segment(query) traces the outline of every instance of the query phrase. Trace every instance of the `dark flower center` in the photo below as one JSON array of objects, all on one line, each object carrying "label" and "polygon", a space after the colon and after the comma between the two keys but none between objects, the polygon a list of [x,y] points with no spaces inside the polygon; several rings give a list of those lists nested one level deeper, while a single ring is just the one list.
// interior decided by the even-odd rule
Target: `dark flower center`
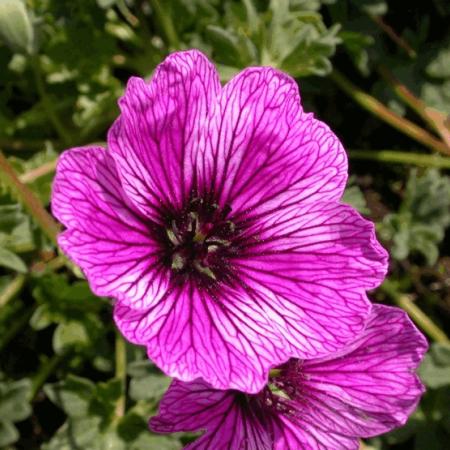
[{"label": "dark flower center", "polygon": [[246,416],[252,416],[270,431],[270,422],[269,418],[273,418],[278,422],[280,414],[286,416],[292,421],[298,421],[301,417],[301,409],[305,398],[302,392],[303,387],[304,375],[301,369],[302,362],[296,359],[292,359],[276,368],[270,369],[268,383],[259,393],[253,394],[246,394],[235,390],[235,402]]},{"label": "dark flower center", "polygon": [[175,275],[195,276],[204,282],[211,284],[224,276],[228,268],[227,255],[234,252],[233,239],[236,230],[234,224],[226,218],[232,209],[228,207],[221,209],[217,203],[211,202],[199,198],[195,198],[190,201],[186,210],[172,218],[168,222],[165,229],[167,245],[166,261]]},{"label": "dark flower center", "polygon": [[269,374],[269,381],[265,388],[259,393],[253,396],[253,400],[258,404],[260,409],[278,414],[283,414],[291,417],[295,417],[297,413],[292,402],[298,403],[302,401],[302,393],[303,375],[301,369],[301,361],[293,359],[277,368],[272,369]]}]

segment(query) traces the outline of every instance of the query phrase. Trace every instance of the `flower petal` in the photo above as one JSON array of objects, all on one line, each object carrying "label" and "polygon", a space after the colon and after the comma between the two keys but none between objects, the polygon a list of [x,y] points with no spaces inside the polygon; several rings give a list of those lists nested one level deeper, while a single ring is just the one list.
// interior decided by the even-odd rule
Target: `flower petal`
[{"label": "flower petal", "polygon": [[236,267],[237,276],[245,283],[255,302],[270,318],[280,338],[286,340],[286,350],[291,356],[303,359],[338,350],[363,329],[371,307],[365,293],[367,289],[375,288],[383,280],[387,267],[387,253],[377,242],[372,224],[364,219],[349,206],[326,202],[285,207],[258,220],[245,232],[240,245],[243,251],[230,262]]},{"label": "flower petal", "polygon": [[350,436],[368,437],[383,433],[404,424],[416,407],[424,388],[415,372],[427,348],[426,340],[401,309],[374,304],[373,312],[365,330],[355,341],[347,352],[343,351],[338,355],[317,360],[305,361],[300,369],[305,376],[303,387],[305,393],[305,401],[309,405],[308,410],[315,422],[328,423],[329,429]]},{"label": "flower petal", "polygon": [[215,296],[188,283],[169,291],[166,296],[155,302],[149,308],[139,308],[132,304],[117,302],[114,312],[116,324],[121,331],[130,341],[147,346],[148,356],[168,375],[187,382],[201,377],[217,389],[238,389],[245,392],[255,393],[262,389],[267,379],[268,370],[274,365],[282,363],[289,358],[284,341],[273,328],[269,319],[245,292],[234,290],[226,286],[221,286],[219,293]]},{"label": "flower petal", "polygon": [[307,413],[303,416],[303,411],[299,411],[300,417],[293,421],[288,417],[282,415],[278,416],[278,426],[274,428],[274,443],[273,450],[284,450],[288,449],[309,450],[358,450],[360,446],[359,441],[356,437],[349,437],[334,433],[326,427],[326,422],[321,422],[311,421]]},{"label": "flower petal", "polygon": [[237,449],[250,450],[284,450],[288,449],[303,450],[357,450],[359,444],[357,439],[330,433],[319,424],[309,422],[308,418],[302,421],[300,426],[281,414],[264,407],[259,399],[231,390],[215,390],[203,381],[198,380],[188,383],[174,380],[160,403],[159,414],[150,420],[150,427],[152,431],[159,433],[188,432],[203,430],[204,434],[190,445],[186,446],[186,450],[233,450]]},{"label": "flower petal", "polygon": [[410,321],[405,312],[397,308],[375,305],[366,328],[346,350],[323,358],[304,361],[292,360],[284,366],[276,382],[279,389],[286,385],[285,393],[291,398],[280,397],[270,393],[270,387],[258,395],[247,395],[232,390],[224,391],[212,389],[203,381],[188,383],[174,381],[161,402],[159,415],[151,420],[150,425],[154,431],[164,433],[182,431],[206,430],[203,436],[187,448],[206,450],[210,448],[230,449],[241,448],[282,450],[287,449],[320,450],[356,450],[359,446],[358,439],[383,433],[403,424],[416,406],[424,389],[414,372],[427,348],[426,340]]},{"label": "flower petal", "polygon": [[125,94],[120,100],[121,115],[111,128],[108,137],[108,147],[118,163],[118,170],[126,193],[145,214],[156,221],[162,208],[181,208],[192,187],[195,170],[195,155],[198,150],[199,131],[204,128],[211,103],[219,93],[220,85],[216,70],[203,54],[195,50],[173,53],[157,68],[149,84],[142,79],[133,76],[128,82]]},{"label": "flower petal", "polygon": [[254,67],[242,71],[225,86],[213,112],[205,143],[206,149],[200,173],[200,189],[210,190],[217,195],[219,203],[231,205],[235,216],[255,209],[264,204],[271,204],[273,209],[285,205],[322,200],[340,200],[347,178],[347,157],[339,141],[326,125],[302,110],[296,81],[283,73],[269,67]]},{"label": "flower petal", "polygon": [[129,340],[147,346],[148,355],[168,375],[186,381],[201,377],[215,388],[222,389],[232,388],[251,393],[259,392],[266,382],[269,369],[284,362],[291,357],[304,358],[316,357],[338,350],[364,328],[371,306],[365,295],[365,289],[376,285],[384,274],[386,267],[386,254],[376,242],[371,224],[363,219],[348,206],[331,203],[318,203],[299,207],[291,207],[266,217],[264,224],[251,228],[243,242],[243,254],[229,261],[236,271],[236,284],[221,283],[208,290],[201,288],[192,280],[173,288],[148,308],[118,301],[115,310],[116,325]]},{"label": "flower petal", "polygon": [[158,246],[151,238],[150,221],[143,218],[125,196],[119,181],[114,161],[102,147],[74,148],[63,153],[59,159],[52,194],[52,212],[68,229],[58,236],[58,242],[61,248],[85,273],[92,289],[97,295],[118,297],[125,296],[139,305],[155,296],[160,287],[155,281],[158,271]]},{"label": "flower petal", "polygon": [[272,440],[270,434],[270,417],[257,417],[256,412],[246,407],[246,400],[243,395],[231,390],[215,390],[211,388],[204,382],[199,380],[189,383],[185,383],[174,380],[160,403],[160,410],[158,415],[150,420],[150,427],[154,432],[167,433],[181,431],[190,431],[207,430],[200,438],[185,448],[191,450],[233,450],[237,449],[248,450],[272,450]]}]

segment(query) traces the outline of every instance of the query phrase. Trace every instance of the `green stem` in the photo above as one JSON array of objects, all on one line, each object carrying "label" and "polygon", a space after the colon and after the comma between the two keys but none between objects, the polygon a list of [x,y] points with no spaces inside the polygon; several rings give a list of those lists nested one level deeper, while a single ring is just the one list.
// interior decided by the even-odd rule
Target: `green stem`
[{"label": "green stem", "polygon": [[56,257],[49,261],[46,265],[46,269],[49,271],[55,271],[67,265],[68,259],[64,256],[61,255]]},{"label": "green stem", "polygon": [[407,295],[398,295],[395,301],[398,305],[405,310],[423,331],[430,337],[437,342],[444,343],[450,343],[450,341],[444,332],[414,303],[411,300]]},{"label": "green stem", "polygon": [[168,42],[170,47],[174,50],[180,49],[180,43],[170,14],[167,13],[162,6],[160,0],[150,0],[150,3],[155,14],[157,22],[161,27]]},{"label": "green stem", "polygon": [[381,30],[385,32],[390,39],[406,52],[411,59],[416,59],[417,55],[416,51],[399,35],[396,32],[391,26],[385,23],[381,17],[373,14],[367,14],[370,18]]},{"label": "green stem", "polygon": [[59,255],[47,262],[42,261],[38,261],[33,264],[30,269],[32,275],[37,276],[41,276],[46,273],[56,271],[60,269],[65,266],[70,269],[70,265],[68,260],[65,256]]},{"label": "green stem", "polygon": [[383,104],[373,97],[360,89],[352,83],[342,74],[335,69],[330,76],[337,86],[348,95],[357,103],[369,112],[411,138],[433,150],[449,156],[450,151],[445,144],[423,129],[407,119],[400,116],[392,111]]},{"label": "green stem", "polygon": [[417,97],[403,84],[395,76],[386,66],[380,65],[378,71],[382,77],[391,87],[398,98],[415,111],[416,114],[420,117],[432,128],[438,133],[450,152],[450,130],[447,124],[447,115],[435,109],[428,106],[421,99]]},{"label": "green stem", "polygon": [[378,68],[378,72],[382,77],[391,87],[397,96],[413,109],[418,115],[427,120],[427,118],[423,114],[423,109],[425,108],[425,104],[418,98],[413,95],[406,86],[402,84],[386,66],[380,65]]},{"label": "green stem", "polygon": [[26,277],[24,274],[19,274],[12,280],[0,294],[0,308],[2,308],[11,300],[17,295],[19,294],[23,287],[25,283]]},{"label": "green stem", "polygon": [[44,81],[42,76],[39,59],[38,55],[33,55],[30,60],[33,73],[35,81],[37,91],[41,99],[44,108],[55,130],[64,143],[68,145],[72,140],[70,135],[57,115],[54,110],[52,102],[47,93]]},{"label": "green stem", "polygon": [[41,177],[52,173],[55,171],[57,163],[57,159],[47,162],[40,166],[27,172],[26,172],[19,176],[19,180],[23,183],[32,183],[37,179]]},{"label": "green stem", "polygon": [[244,5],[246,12],[247,18],[247,22],[249,26],[252,33],[258,31],[259,19],[257,11],[253,2],[253,0],[243,0],[242,2]]},{"label": "green stem", "polygon": [[116,420],[124,416],[126,407],[126,388],[127,366],[126,344],[122,336],[116,331],[115,348],[115,377],[121,381],[121,395],[116,404],[115,413]]},{"label": "green stem", "polygon": [[438,155],[430,155],[397,151],[389,150],[349,150],[349,156],[354,159],[369,160],[390,163],[408,164],[423,167],[433,167],[443,169],[450,169],[450,158]]},{"label": "green stem", "polygon": [[119,10],[126,20],[131,26],[135,28],[139,25],[139,19],[135,16],[132,13],[128,7],[124,0],[120,0],[117,2],[117,6]]},{"label": "green stem", "polygon": [[431,338],[435,341],[441,343],[450,343],[449,339],[446,335],[444,331],[439,328],[439,326],[434,323],[431,318],[420,309],[410,298],[407,294],[399,293],[394,286],[392,282],[386,280],[380,288],[400,307],[405,310],[414,322]]},{"label": "green stem", "polygon": [[49,359],[43,363],[36,374],[32,380],[32,384],[30,398],[32,400],[36,397],[42,387],[50,376],[57,368],[68,356],[70,354],[70,350],[59,354],[55,354]]},{"label": "green stem", "polygon": [[59,231],[59,227],[52,217],[43,206],[35,194],[25,185],[20,181],[11,165],[0,150],[0,177],[17,197],[18,199],[28,210],[42,230],[52,242],[56,244],[56,237]]}]

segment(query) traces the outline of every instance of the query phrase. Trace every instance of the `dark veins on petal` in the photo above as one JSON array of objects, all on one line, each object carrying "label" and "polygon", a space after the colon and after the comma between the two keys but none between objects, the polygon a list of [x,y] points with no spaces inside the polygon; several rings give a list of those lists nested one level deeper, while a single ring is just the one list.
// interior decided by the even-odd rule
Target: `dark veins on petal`
[{"label": "dark veins on petal", "polygon": [[231,208],[227,205],[221,209],[211,196],[207,195],[203,197],[192,196],[182,211],[166,213],[158,234],[162,252],[162,263],[170,271],[172,282],[177,285],[193,281],[201,288],[211,288],[218,282],[232,282],[233,276],[233,269],[230,264],[230,256],[238,254],[237,237],[239,233],[230,217]]}]

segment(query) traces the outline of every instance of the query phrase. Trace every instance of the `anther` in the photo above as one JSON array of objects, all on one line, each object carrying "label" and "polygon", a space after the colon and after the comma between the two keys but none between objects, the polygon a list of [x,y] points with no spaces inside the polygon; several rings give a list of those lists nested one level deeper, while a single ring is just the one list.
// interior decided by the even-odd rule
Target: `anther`
[{"label": "anther", "polygon": [[273,378],[276,377],[280,376],[282,372],[282,370],[277,368],[271,368],[269,372],[269,377]]}]

